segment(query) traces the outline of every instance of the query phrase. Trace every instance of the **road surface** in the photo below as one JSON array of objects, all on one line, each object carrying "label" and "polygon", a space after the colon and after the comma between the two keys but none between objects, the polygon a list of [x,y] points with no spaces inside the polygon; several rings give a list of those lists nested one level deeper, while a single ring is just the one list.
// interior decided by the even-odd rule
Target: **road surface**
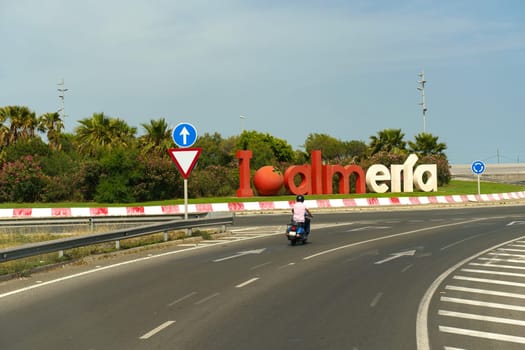
[{"label": "road surface", "polygon": [[525,214],[522,205],[478,208],[357,212],[315,215],[309,244],[292,247],[288,243],[283,232],[290,215],[243,216],[236,219],[232,237],[197,245],[187,245],[120,255],[114,258],[98,259],[79,265],[37,274],[25,279],[0,283],[0,339],[3,349],[347,349],[523,349],[525,344]]}]

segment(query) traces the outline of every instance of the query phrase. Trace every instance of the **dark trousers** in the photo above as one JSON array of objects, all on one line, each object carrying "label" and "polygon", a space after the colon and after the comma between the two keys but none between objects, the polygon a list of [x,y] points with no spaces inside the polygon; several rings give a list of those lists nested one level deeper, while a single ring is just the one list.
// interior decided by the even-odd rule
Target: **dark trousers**
[{"label": "dark trousers", "polygon": [[305,230],[308,235],[310,232],[310,220],[311,222],[310,218],[306,217],[305,220]]}]

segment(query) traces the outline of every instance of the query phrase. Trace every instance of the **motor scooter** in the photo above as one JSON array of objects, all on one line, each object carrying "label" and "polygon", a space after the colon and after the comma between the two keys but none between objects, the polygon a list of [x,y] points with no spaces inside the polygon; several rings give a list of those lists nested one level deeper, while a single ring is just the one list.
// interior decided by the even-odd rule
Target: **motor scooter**
[{"label": "motor scooter", "polygon": [[306,244],[310,230],[310,216],[305,216],[305,222],[297,222],[292,220],[291,223],[287,225],[286,235],[292,246],[295,246],[300,241],[303,245]]}]

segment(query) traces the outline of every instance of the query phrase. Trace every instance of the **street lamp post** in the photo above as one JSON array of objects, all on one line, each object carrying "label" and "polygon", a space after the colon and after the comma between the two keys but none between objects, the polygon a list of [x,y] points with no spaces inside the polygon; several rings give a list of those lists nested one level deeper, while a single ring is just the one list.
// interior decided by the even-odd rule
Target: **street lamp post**
[{"label": "street lamp post", "polygon": [[245,121],[246,117],[242,115],[240,115],[241,123],[241,132],[243,132],[245,128],[244,125],[245,125]]},{"label": "street lamp post", "polygon": [[423,131],[425,134],[426,130],[426,114],[427,110],[425,96],[425,90],[424,92],[426,82],[423,70],[419,75],[420,79],[418,82],[421,86],[417,88],[421,92],[422,102],[419,104],[422,106],[423,124]]}]

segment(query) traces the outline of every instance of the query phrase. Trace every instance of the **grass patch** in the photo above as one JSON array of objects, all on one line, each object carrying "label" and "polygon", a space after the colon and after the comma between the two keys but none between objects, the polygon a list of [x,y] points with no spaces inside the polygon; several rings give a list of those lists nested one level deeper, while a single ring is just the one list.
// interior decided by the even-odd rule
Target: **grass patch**
[{"label": "grass patch", "polygon": [[[308,195],[306,199],[327,199],[350,198],[370,198],[393,197],[422,196],[453,195],[478,194],[477,181],[470,181],[452,180],[448,185],[439,187],[437,192],[425,192],[393,193],[389,192],[381,194],[376,193],[354,194],[356,193],[344,194],[316,195]],[[0,208],[49,208],[102,207],[129,207],[181,205],[185,203],[183,198],[169,200],[134,203],[111,203],[77,202],[43,203],[0,203]],[[188,198],[188,204],[195,204],[224,203],[231,202],[249,202],[272,201],[286,201],[295,199],[295,195],[284,195],[280,196],[226,197]],[[525,191],[525,186],[481,181],[480,189],[481,194],[503,193]]]},{"label": "grass patch", "polygon": [[[116,242],[109,242],[71,249],[63,252],[63,256],[60,258],[58,252],[46,254],[0,263],[0,276],[5,275],[14,275],[20,277],[26,277],[36,270],[57,264],[74,262],[78,264],[84,264],[83,258],[96,255],[103,257],[119,252],[140,248],[148,249],[166,241],[163,233],[150,234],[150,235],[126,239],[120,241],[120,249],[116,249]],[[0,234],[0,249],[15,246],[46,241],[56,239],[64,238],[63,234],[59,236],[50,234]],[[191,238],[201,237],[204,240],[211,240],[215,231],[211,230],[193,230]],[[186,230],[181,231],[171,231],[167,233],[167,241],[173,241],[187,239]]]},{"label": "grass patch", "polygon": [[31,272],[44,267],[65,261],[67,261],[67,258],[59,258],[57,253],[51,253],[45,254],[39,256],[35,256],[23,259],[0,263],[0,276],[5,275],[9,275],[13,274],[19,277],[25,277],[30,276]]},{"label": "grass patch", "polygon": [[58,239],[64,237],[59,235],[39,233],[35,234],[11,233],[0,233],[0,249],[9,247],[22,245]]}]

